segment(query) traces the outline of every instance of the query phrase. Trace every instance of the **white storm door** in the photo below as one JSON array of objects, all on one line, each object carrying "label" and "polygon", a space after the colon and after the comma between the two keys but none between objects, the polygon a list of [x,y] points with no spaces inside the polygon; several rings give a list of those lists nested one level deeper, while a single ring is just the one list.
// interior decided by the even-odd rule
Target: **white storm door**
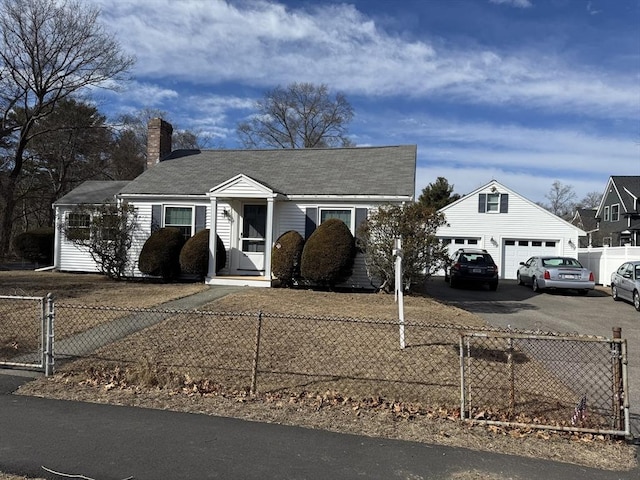
[{"label": "white storm door", "polygon": [[263,204],[244,204],[242,210],[242,216],[240,224],[240,233],[239,244],[240,250],[238,266],[238,270],[248,273],[258,274],[264,271],[265,255],[265,245],[267,205]]}]

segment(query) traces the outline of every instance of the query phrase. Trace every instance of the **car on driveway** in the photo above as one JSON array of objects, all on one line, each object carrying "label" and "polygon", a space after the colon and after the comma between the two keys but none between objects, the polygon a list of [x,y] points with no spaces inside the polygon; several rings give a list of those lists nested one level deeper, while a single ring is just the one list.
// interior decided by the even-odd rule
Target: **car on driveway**
[{"label": "car on driveway", "polygon": [[571,257],[551,256],[535,256],[530,258],[525,262],[520,262],[520,266],[517,272],[517,280],[519,285],[531,285],[534,292],[539,292],[545,289],[550,289],[577,290],[579,294],[587,295],[588,291],[595,289],[595,281],[593,273],[589,270],[583,267],[581,263],[576,259]]},{"label": "car on driveway", "polygon": [[640,261],[630,261],[622,264],[611,276],[611,288],[612,298],[616,301],[622,299],[627,300],[632,302],[636,310],[640,312]]},{"label": "car on driveway", "polygon": [[477,249],[461,248],[456,251],[449,266],[445,269],[445,281],[448,281],[452,288],[456,288],[462,284],[488,285],[490,290],[495,291],[498,286],[498,268],[490,254],[485,249]]}]

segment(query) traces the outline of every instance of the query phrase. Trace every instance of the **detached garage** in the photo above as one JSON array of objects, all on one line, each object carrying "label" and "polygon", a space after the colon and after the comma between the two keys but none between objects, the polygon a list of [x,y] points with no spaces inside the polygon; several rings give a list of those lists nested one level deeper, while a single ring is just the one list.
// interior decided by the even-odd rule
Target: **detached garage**
[{"label": "detached garage", "polygon": [[515,279],[519,264],[534,255],[562,255],[577,258],[578,236],[587,234],[582,230],[523,197],[494,180],[440,210],[445,215],[447,223],[436,232],[443,243],[447,244],[451,253],[460,248],[480,248],[488,251],[498,265],[501,279]]}]

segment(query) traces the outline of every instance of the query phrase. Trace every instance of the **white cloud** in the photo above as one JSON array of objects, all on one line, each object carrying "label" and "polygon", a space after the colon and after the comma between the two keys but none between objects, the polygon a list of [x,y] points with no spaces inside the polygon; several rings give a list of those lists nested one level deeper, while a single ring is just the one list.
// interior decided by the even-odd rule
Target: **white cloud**
[{"label": "white cloud", "polygon": [[497,4],[502,4],[516,7],[521,8],[529,8],[533,6],[530,0],[489,0],[490,3]]},{"label": "white cloud", "polygon": [[[113,4],[104,0],[93,0],[104,2],[104,18],[117,33],[124,46],[138,57],[135,74],[142,78],[190,82],[213,86],[227,82],[235,82],[260,88],[300,81],[329,84],[333,88],[354,95],[381,96],[407,96],[444,99],[451,102],[484,105],[517,105],[553,111],[564,110],[589,115],[629,118],[636,115],[638,108],[638,79],[569,64],[535,50],[535,46],[503,51],[463,47],[439,42],[437,47],[429,37],[407,38],[389,34],[351,5],[320,5],[310,10],[289,9],[281,4],[263,0],[238,2],[208,1],[175,2],[168,0],[156,0],[150,9],[143,0],[130,0]],[[530,5],[527,0],[515,0],[510,3],[517,6]]]}]

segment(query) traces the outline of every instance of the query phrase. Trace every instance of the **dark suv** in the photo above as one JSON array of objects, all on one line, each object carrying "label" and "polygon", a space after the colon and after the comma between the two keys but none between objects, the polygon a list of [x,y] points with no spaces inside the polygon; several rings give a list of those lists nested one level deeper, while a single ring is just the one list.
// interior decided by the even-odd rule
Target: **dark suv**
[{"label": "dark suv", "polygon": [[497,290],[498,284],[498,268],[490,254],[485,250],[463,248],[456,251],[448,267],[445,272],[445,281],[449,281],[451,288],[456,288],[463,283],[474,284],[487,284],[492,291]]}]

